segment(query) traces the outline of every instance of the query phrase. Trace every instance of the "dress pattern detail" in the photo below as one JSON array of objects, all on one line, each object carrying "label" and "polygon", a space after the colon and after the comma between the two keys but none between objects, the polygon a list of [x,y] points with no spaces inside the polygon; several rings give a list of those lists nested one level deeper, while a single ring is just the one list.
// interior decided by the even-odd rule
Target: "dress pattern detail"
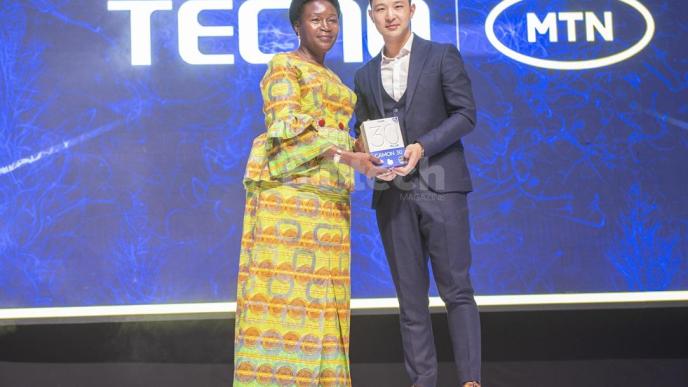
[{"label": "dress pattern detail", "polygon": [[244,182],[247,191],[240,258],[235,335],[234,386],[350,386],[349,354],[350,282],[350,192],[353,188],[353,170],[348,166],[323,159],[321,154],[332,145],[351,151],[353,144],[347,125],[355,104],[355,94],[328,69],[306,61],[292,54],[278,54],[273,58],[261,83],[265,115],[266,131],[255,139],[247,166]]}]

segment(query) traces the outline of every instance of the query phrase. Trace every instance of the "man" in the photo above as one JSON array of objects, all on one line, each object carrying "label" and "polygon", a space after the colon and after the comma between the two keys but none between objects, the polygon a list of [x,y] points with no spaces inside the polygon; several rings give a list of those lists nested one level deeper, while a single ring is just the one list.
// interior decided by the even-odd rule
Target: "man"
[{"label": "man", "polygon": [[363,121],[398,116],[407,146],[405,150],[407,165],[377,178],[373,199],[378,224],[400,305],[400,321],[406,369],[415,386],[434,387],[437,383],[437,363],[428,302],[429,279],[428,256],[440,295],[446,306],[455,362],[462,387],[479,387],[481,350],[479,316],[469,275],[471,260],[467,200],[467,194],[472,188],[461,139],[475,127],[476,114],[471,85],[458,50],[455,46],[426,41],[411,33],[410,22],[416,9],[410,0],[370,0],[371,8],[369,15],[383,37],[385,45],[381,53],[359,69],[355,77],[357,134]]}]

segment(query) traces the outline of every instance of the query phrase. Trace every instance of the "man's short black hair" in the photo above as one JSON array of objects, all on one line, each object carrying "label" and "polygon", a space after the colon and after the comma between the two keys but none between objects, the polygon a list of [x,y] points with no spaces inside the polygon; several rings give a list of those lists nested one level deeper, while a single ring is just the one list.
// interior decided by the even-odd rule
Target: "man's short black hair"
[{"label": "man's short black hair", "polygon": [[[372,1],[374,0],[369,0],[370,5],[372,6]],[[409,2],[410,5],[412,0],[408,0]]]},{"label": "man's short black hair", "polygon": [[[315,0],[292,0],[290,5],[289,12],[289,18],[292,26],[295,26],[297,21],[301,18],[303,11],[303,7],[308,3]],[[340,5],[338,0],[325,0],[332,4],[335,8],[339,17],[341,17],[341,10]]]}]

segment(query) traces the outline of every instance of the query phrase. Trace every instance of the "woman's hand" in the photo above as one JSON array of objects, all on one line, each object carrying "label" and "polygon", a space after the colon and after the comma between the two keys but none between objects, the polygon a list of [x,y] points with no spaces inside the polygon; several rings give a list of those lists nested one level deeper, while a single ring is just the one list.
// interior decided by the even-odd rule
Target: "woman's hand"
[{"label": "woman's hand", "polygon": [[350,166],[360,173],[372,178],[382,175],[387,175],[390,171],[389,169],[380,167],[382,163],[379,159],[367,153],[361,152],[352,152],[339,149],[335,147],[331,147],[326,152],[326,156],[336,162],[340,162]]},{"label": "woman's hand", "polygon": [[388,169],[380,167],[382,164],[381,160],[367,153],[359,152],[342,152],[342,161],[353,168],[360,173],[366,175],[367,177],[374,178],[389,173]]},{"label": "woman's hand", "polygon": [[362,137],[360,135],[359,137],[355,139],[354,146],[354,151],[357,152],[365,152],[365,148]]},{"label": "woman's hand", "polygon": [[[391,181],[395,179],[398,174],[394,170],[390,169],[385,169],[384,173],[379,174],[374,177],[378,179],[384,181]],[[354,146],[354,152],[361,152],[366,153],[362,137],[358,137],[355,141]],[[380,161],[376,158],[375,160]]]}]

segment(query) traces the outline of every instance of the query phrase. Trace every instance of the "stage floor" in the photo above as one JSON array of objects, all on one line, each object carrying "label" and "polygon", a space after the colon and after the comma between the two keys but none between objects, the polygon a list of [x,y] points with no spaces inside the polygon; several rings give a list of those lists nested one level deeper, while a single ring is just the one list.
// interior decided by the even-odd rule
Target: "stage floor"
[{"label": "stage floor", "polygon": [[[231,386],[232,364],[215,364],[83,363],[64,364],[54,363],[0,363],[0,386],[9,387],[159,387],[224,387]],[[610,359],[612,360],[574,361],[491,362],[483,364],[484,387],[564,387],[573,386],[634,387],[658,386],[679,387],[688,386],[688,359],[666,359],[636,360]],[[353,387],[406,387],[410,384],[401,363],[388,363],[372,364],[352,363]],[[458,386],[452,363],[444,362],[440,366],[439,387]]]},{"label": "stage floor", "polygon": [[[647,308],[641,309],[481,312],[483,339],[483,386],[488,387],[563,387],[598,386],[607,387],[688,386],[688,308]],[[131,386],[198,387],[231,386],[233,347],[233,321],[229,319],[116,322],[56,323],[37,325],[0,325],[0,387],[126,387]],[[411,384],[404,371],[397,315],[353,315],[351,325],[351,364],[354,387],[407,387]],[[440,367],[438,387],[452,387],[458,385],[449,344],[446,317],[442,312],[432,316]]]}]

